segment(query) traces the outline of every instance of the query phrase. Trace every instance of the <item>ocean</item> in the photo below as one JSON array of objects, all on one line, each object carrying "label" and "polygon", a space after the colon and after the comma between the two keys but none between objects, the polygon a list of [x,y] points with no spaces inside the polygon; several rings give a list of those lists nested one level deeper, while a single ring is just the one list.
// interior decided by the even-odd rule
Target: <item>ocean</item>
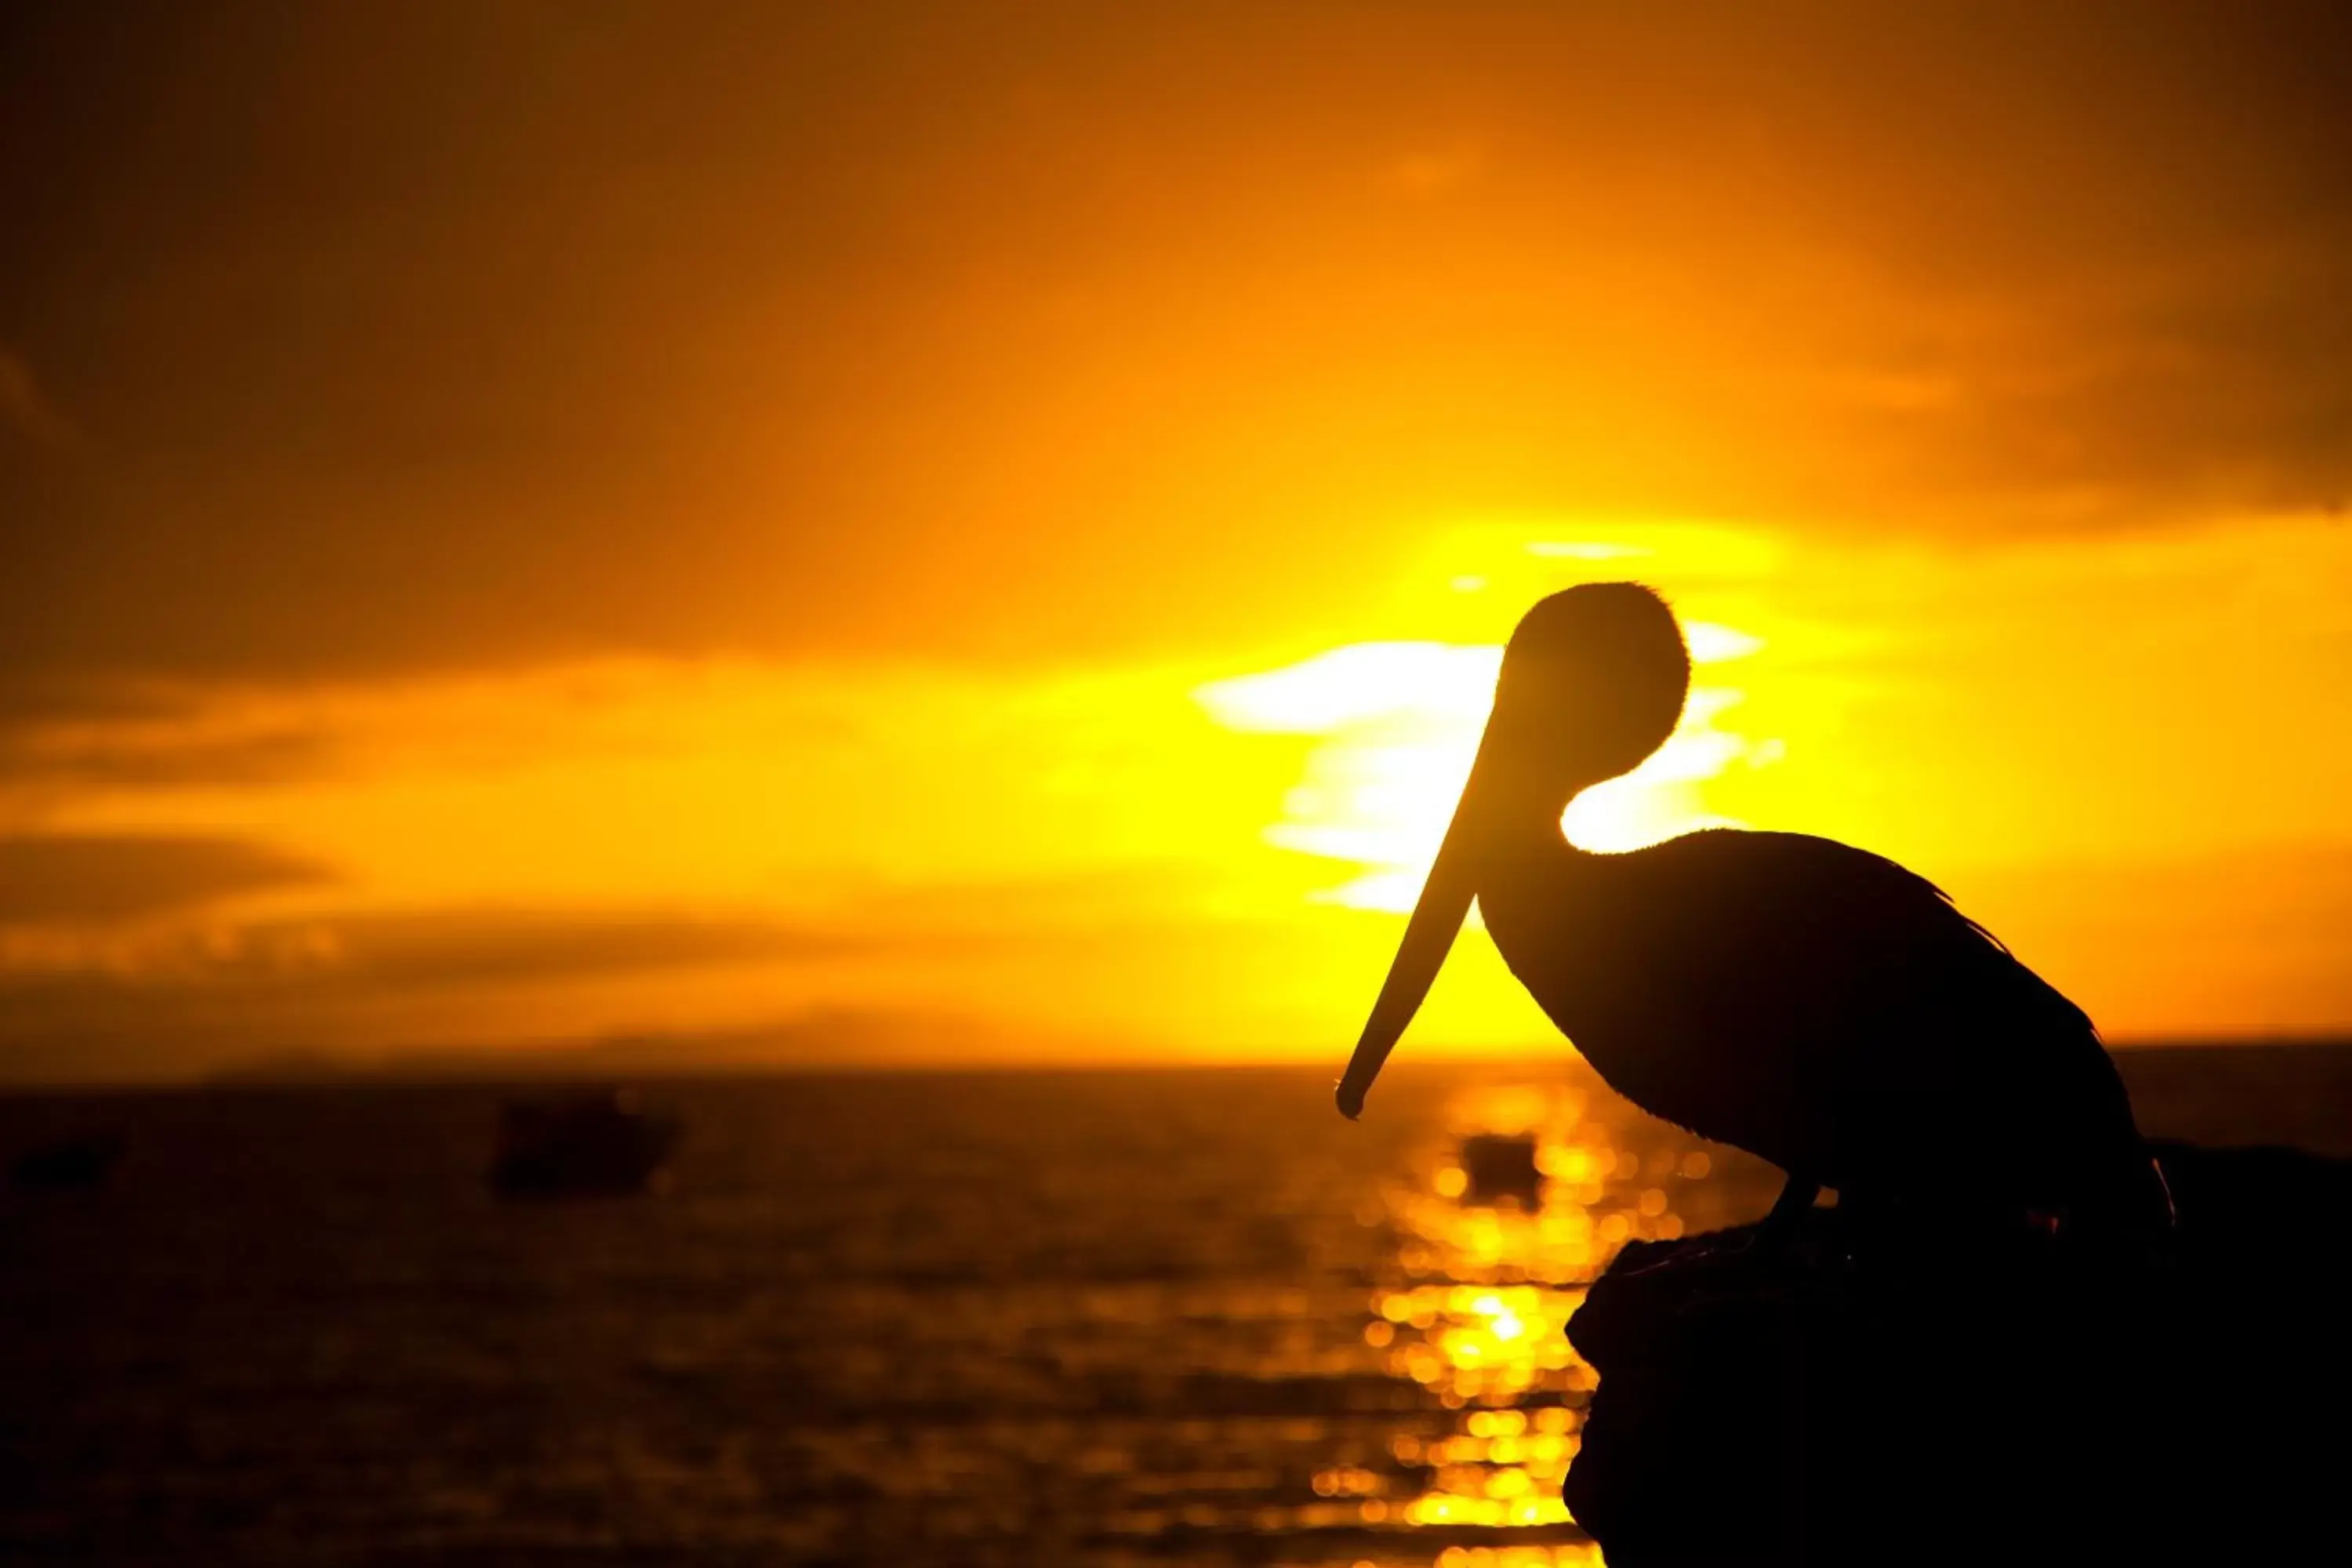
[{"label": "ocean", "polygon": [[[0,1191],[0,1560],[11,1563],[1368,1564],[1491,1568],[1600,1561],[1558,1499],[1594,1381],[1560,1330],[1617,1245],[1755,1218],[1771,1201],[1777,1173],[1642,1116],[1573,1065],[1396,1066],[1357,1126],[1330,1111],[1328,1070],[1261,1069],[763,1077],[643,1084],[687,1130],[664,1191],[636,1197],[521,1203],[495,1197],[484,1177],[506,1091],[494,1085],[245,1087],[131,1095],[21,1095],[0,1101],[0,1158],[81,1130],[119,1133],[127,1152],[110,1184],[90,1192]],[[2352,1049],[2255,1047],[2118,1053],[2150,1134],[2352,1152]],[[1483,1132],[1531,1141],[1539,1201],[1480,1203],[1464,1142]]]}]

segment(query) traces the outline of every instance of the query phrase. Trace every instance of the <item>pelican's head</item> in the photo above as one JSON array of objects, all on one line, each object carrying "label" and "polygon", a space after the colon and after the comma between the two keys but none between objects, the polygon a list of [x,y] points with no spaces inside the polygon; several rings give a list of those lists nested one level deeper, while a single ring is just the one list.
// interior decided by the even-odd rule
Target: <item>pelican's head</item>
[{"label": "pelican's head", "polygon": [[1690,663],[1679,627],[1663,600],[1647,587],[1627,583],[1585,584],[1547,596],[1523,617],[1506,646],[1494,703],[1474,774],[1456,813],[1457,825],[1484,812],[1534,805],[1555,816],[1584,787],[1631,771],[1668,739],[1688,695]]},{"label": "pelican's head", "polygon": [[1339,1109],[1352,1118],[1387,1056],[1423,1002],[1496,853],[1508,851],[1517,830],[1556,825],[1570,799],[1586,787],[1632,770],[1669,738],[1688,693],[1690,664],[1679,627],[1661,597],[1640,584],[1619,583],[1581,585],[1545,597],[1524,616],[1506,647],[1492,710],[1473,770],[1384,985],[1339,1089]]}]

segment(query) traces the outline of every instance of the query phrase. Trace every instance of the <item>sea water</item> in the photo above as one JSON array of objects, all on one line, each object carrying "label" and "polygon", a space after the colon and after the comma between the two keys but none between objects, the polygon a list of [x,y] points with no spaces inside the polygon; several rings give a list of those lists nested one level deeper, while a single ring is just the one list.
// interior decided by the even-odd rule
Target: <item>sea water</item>
[{"label": "sea water", "polygon": [[[0,1100],[0,1155],[77,1129],[121,1131],[129,1152],[110,1184],[89,1193],[0,1192],[0,1562],[1522,1565],[1599,1561],[1559,1500],[1594,1384],[1561,1330],[1617,1246],[1755,1218],[1777,1191],[1777,1172],[1643,1116],[1573,1067],[1399,1067],[1353,1126],[1329,1110],[1329,1073],[1294,1069],[776,1077],[645,1084],[688,1129],[665,1189],[638,1198],[520,1203],[495,1198],[483,1179],[504,1093],[494,1086],[256,1089]],[[2126,1058],[2150,1131],[2326,1143],[2352,1133],[2346,1054],[2239,1051]],[[1480,1203],[1461,1162],[1464,1138],[1523,1138],[1541,1179],[1530,1199]]]}]

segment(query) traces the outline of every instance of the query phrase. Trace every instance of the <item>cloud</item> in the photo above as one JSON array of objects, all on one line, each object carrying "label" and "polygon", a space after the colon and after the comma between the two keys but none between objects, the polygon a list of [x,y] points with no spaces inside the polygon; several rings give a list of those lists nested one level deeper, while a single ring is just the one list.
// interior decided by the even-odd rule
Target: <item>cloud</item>
[{"label": "cloud", "polygon": [[[530,908],[463,906],[403,910],[323,908],[310,913],[85,935],[78,940],[19,941],[15,965],[0,945],[0,987],[83,986],[157,994],[184,986],[213,991],[414,994],[430,990],[496,990],[554,982],[742,965],[840,965],[877,960],[950,959],[1118,940],[1149,896],[1191,887],[1177,872],[1149,869],[1092,876],[873,889],[822,917],[785,918],[757,912],[704,913],[664,908]],[[0,838],[0,925],[120,920],[187,910],[228,893],[323,881],[324,874],[306,862],[233,840]]]},{"label": "cloud", "polygon": [[[630,1019],[697,1016],[658,999],[778,973],[831,973],[929,959],[971,960],[1023,941],[973,930],[877,928],[858,921],[835,925],[659,910],[441,910],[398,912],[347,911],[107,934],[0,927],[0,1080],[191,1075],[257,1056],[318,1052],[338,1060],[394,1047],[402,1060],[485,1059],[541,1043],[625,1033],[703,1039],[774,1035],[772,1025],[633,1027]],[[46,880],[58,896],[0,909],[0,919],[119,912],[156,900],[106,899],[102,878]],[[719,1017],[776,1014],[755,998],[719,1008]],[[839,1055],[857,1035],[853,1031],[814,1053]],[[86,851],[81,869],[109,858]],[[0,843],[0,878],[12,857]]]},{"label": "cloud", "polygon": [[14,731],[0,724],[0,788],[58,791],[151,789],[209,785],[250,786],[319,776],[330,771],[338,753],[332,740],[324,734],[291,729],[238,735],[183,737],[107,731],[80,725],[67,732]]},{"label": "cloud", "polygon": [[[1210,6],[1146,22],[1125,7],[880,8],[847,19],[751,5],[709,26],[644,12],[483,6],[421,26],[401,12],[331,6],[280,29],[119,29],[64,9],[26,26],[0,68],[18,131],[0,150],[0,194],[40,245],[0,259],[11,345],[0,398],[19,430],[58,426],[25,364],[73,389],[76,417],[108,435],[108,484],[70,496],[0,479],[0,667],[308,676],[642,653],[746,652],[1050,660],[1201,645],[1349,602],[1435,521],[1484,508],[1721,515],[1879,532],[2122,528],[2197,512],[2326,500],[2347,488],[2352,409],[2352,110],[2331,66],[2352,50],[2341,5],[1906,6],[1902,27],[1862,1],[1789,7]],[[1406,153],[1397,177],[1445,198],[1406,203],[1364,172]]]},{"label": "cloud", "polygon": [[[59,994],[78,988],[157,995],[183,988],[216,994],[387,993],[484,989],[752,962],[799,963],[842,959],[892,942],[756,917],[702,916],[662,910],[549,910],[460,909],[400,912],[341,911],[89,937],[79,942],[19,940],[14,969],[0,963],[0,984]],[[0,913],[19,923],[150,913],[198,900],[161,899],[152,879],[116,898],[102,868],[110,858],[82,843],[81,853],[51,855],[50,898],[24,893]],[[22,857],[0,842],[0,870]],[[894,945],[915,946],[924,939],[907,937]],[[138,857],[143,870],[156,857]]]},{"label": "cloud", "polygon": [[756,962],[803,963],[836,959],[856,951],[860,942],[853,936],[756,918],[700,917],[654,911],[450,911],[349,917],[283,924],[243,932],[239,942],[257,952],[308,950],[322,955],[324,963],[297,967],[337,984],[395,989],[486,986]]},{"label": "cloud", "polygon": [[[478,1048],[406,1051],[393,1055],[331,1053],[310,1050],[261,1054],[230,1060],[209,1075],[215,1081],[254,1083],[344,1081],[357,1075],[409,1079],[487,1079],[506,1082],[543,1077],[582,1081],[659,1078],[701,1073],[956,1066],[974,1063],[1097,1063],[1121,1059],[1123,1041],[1107,1036],[1055,1034],[1030,1027],[1009,1031],[999,1021],[946,1009],[827,1006],[748,1026],[625,1033],[582,1040],[535,1041]],[[0,1058],[0,1078],[9,1065]]]},{"label": "cloud", "polygon": [[0,837],[0,925],[60,922],[112,922],[184,911],[232,897],[321,883],[331,879],[331,871],[317,863],[268,846],[235,838],[193,837],[13,836]]},{"label": "cloud", "polygon": [[184,715],[198,698],[183,685],[152,679],[128,679],[101,673],[33,666],[0,669],[0,732],[65,722],[93,723],[165,720]]},{"label": "cloud", "polygon": [[2245,241],[2248,254],[2115,263],[2093,298],[2070,286],[2021,284],[2008,307],[1975,322],[1926,359],[1886,364],[1856,383],[1858,399],[1859,467],[1892,473],[1911,491],[1944,490],[1951,512],[2003,502],[2036,531],[2132,528],[2152,521],[2336,507],[2352,493],[2352,313],[2336,301],[2352,281],[2352,228]]},{"label": "cloud", "polygon": [[[1144,870],[929,886],[877,886],[824,915],[795,917],[654,907],[347,909],[244,920],[199,919],[124,931],[61,931],[0,927],[0,1079],[196,1074],[258,1055],[489,1056],[548,1042],[621,1036],[704,1040],[767,1038],[778,1019],[807,1009],[988,1019],[961,1033],[860,1045],[798,1043],[798,1055],[992,1059],[1073,1055],[1077,1041],[1170,1036],[1193,996],[1139,1003],[1137,994],[1189,984],[1214,995],[1234,968],[1282,968],[1291,931],[1175,918],[1138,900],[1198,890],[1179,870]],[[739,1055],[754,1061],[763,1047],[744,1042]]]}]

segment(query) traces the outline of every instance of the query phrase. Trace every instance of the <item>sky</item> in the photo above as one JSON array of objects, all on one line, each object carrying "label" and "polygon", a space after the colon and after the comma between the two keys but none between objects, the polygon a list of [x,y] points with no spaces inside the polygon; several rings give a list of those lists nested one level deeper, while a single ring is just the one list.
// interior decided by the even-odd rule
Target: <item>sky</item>
[{"label": "sky", "polygon": [[[627,1039],[685,1062],[1343,1059],[1468,763],[1502,638],[1536,597],[1580,580],[1651,582],[1690,625],[1699,692],[1665,752],[1570,811],[1578,843],[1621,849],[1711,823],[1823,833],[1893,855],[1937,880],[2121,1040],[2323,1034],[2352,1018],[2352,113],[2339,81],[2352,26],[2329,5],[11,5],[0,28],[0,1080],[183,1079],[291,1056],[395,1065]],[[1565,1050],[1475,931],[1460,946],[1407,1050]]]}]

